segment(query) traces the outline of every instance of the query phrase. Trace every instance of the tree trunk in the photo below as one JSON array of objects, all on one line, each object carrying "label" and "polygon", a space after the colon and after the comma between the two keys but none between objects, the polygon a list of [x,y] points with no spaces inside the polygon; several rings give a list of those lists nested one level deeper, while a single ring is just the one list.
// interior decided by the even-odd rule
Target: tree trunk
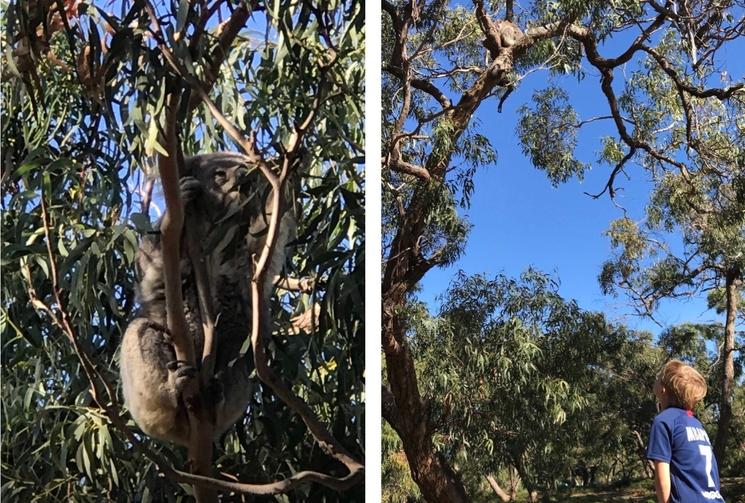
[{"label": "tree trunk", "polygon": [[510,495],[501,488],[495,479],[492,475],[485,475],[485,479],[486,478],[490,486],[499,499],[503,502],[507,502],[511,501]]},{"label": "tree trunk", "polygon": [[634,430],[632,432],[635,438],[637,446],[638,453],[646,476],[650,479],[654,478],[654,463],[650,460],[646,458],[646,451],[644,442],[641,435],[638,431]]},{"label": "tree trunk", "polygon": [[464,486],[446,460],[438,454],[432,442],[433,429],[430,423],[428,405],[420,395],[414,361],[408,346],[405,318],[402,314],[409,294],[423,277],[437,262],[425,259],[419,252],[419,242],[426,225],[426,218],[432,210],[432,203],[428,198],[429,188],[420,186],[415,190],[403,220],[393,240],[382,281],[382,345],[386,360],[387,380],[390,386],[390,397],[383,409],[384,417],[399,435],[405,451],[413,479],[419,487],[425,499],[430,502],[454,503],[469,502]]},{"label": "tree trunk", "polygon": [[[168,126],[162,139],[170,155],[158,155],[158,164],[166,205],[166,211],[160,223],[164,283],[167,317],[167,323],[172,339],[177,360],[186,362],[197,369],[194,342],[189,333],[185,317],[181,286],[180,262],[181,258],[181,242],[184,226],[184,214],[179,185],[179,168],[181,164],[182,156],[176,132],[176,116],[179,100],[172,92],[167,98],[166,122]],[[212,475],[212,428],[202,403],[199,380],[195,380],[182,394],[187,407],[190,429],[188,450],[189,468],[192,473],[208,477]],[[198,503],[217,503],[217,492],[213,489],[195,485],[194,494]]]},{"label": "tree trunk", "polygon": [[721,359],[723,367],[721,375],[721,397],[719,406],[720,410],[717,433],[714,445],[714,453],[720,467],[725,463],[726,445],[729,436],[729,432],[732,415],[732,405],[734,381],[734,359],[735,337],[735,326],[739,293],[738,288],[740,281],[740,268],[734,268],[727,271],[725,280],[726,308],[725,336],[721,352]]},{"label": "tree trunk", "polygon": [[517,495],[519,479],[519,475],[514,467],[510,466],[509,470],[510,482],[509,492],[510,496],[510,501],[515,501]]},{"label": "tree trunk", "polygon": [[515,460],[515,466],[523,485],[528,493],[529,502],[534,503],[538,501],[539,495],[531,478],[527,472],[521,457],[517,457]]},{"label": "tree trunk", "polygon": [[[384,269],[382,285],[383,310],[382,317],[382,344],[386,359],[387,380],[390,386],[389,399],[383,408],[384,416],[401,438],[413,477],[426,500],[431,502],[458,503],[469,501],[464,486],[446,460],[438,454],[432,442],[433,429],[430,423],[428,406],[419,393],[413,358],[408,348],[406,320],[403,313],[409,295],[427,272],[444,260],[437,251],[425,257],[421,244],[426,232],[428,217],[437,210],[433,198],[433,184],[443,184],[452,158],[455,154],[457,140],[468,126],[475,111],[499,84],[504,86],[513,67],[513,49],[507,48],[494,55],[488,67],[462,95],[454,106],[446,98],[441,120],[452,125],[451,134],[435,140],[423,166],[419,171],[420,179],[402,215],[391,243]],[[412,7],[405,3],[400,8],[385,0],[382,7],[390,15],[396,39],[390,61],[391,73],[399,79],[404,87],[411,86],[406,48],[410,27],[416,22]],[[489,36],[495,44],[499,34],[496,26],[486,19],[487,15],[482,4],[477,9],[482,22],[489,25]],[[401,155],[391,146],[391,160]],[[409,111],[405,111],[401,118],[401,126]]]},{"label": "tree trunk", "polygon": [[469,501],[464,486],[448,463],[436,450],[432,442],[432,431],[429,421],[428,407],[419,394],[413,360],[404,340],[401,345],[396,345],[394,352],[386,352],[387,360],[386,368],[391,391],[384,390],[383,416],[396,431],[401,439],[413,479],[418,485],[423,496],[429,502],[454,503],[465,503]]}]

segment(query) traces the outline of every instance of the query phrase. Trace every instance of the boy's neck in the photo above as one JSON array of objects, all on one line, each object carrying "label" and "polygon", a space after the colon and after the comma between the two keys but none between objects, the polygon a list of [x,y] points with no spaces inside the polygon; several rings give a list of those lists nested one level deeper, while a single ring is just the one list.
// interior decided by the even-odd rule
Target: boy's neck
[{"label": "boy's neck", "polygon": [[661,412],[670,408],[676,408],[684,411],[688,413],[688,415],[692,416],[693,415],[693,411],[691,409],[673,404],[664,405],[660,404],[660,412]]}]

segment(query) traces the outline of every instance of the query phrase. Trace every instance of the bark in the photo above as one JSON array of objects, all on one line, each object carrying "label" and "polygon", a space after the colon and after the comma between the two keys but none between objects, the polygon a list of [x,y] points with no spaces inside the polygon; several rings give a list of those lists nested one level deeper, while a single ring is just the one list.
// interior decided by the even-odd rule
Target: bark
[{"label": "bark", "polygon": [[725,280],[726,308],[725,337],[721,352],[721,359],[723,366],[721,377],[721,400],[719,406],[720,410],[717,433],[714,445],[714,453],[720,467],[724,464],[726,455],[726,446],[729,436],[729,432],[732,415],[732,404],[734,384],[734,360],[737,305],[739,293],[738,288],[741,281],[741,270],[735,267],[727,271]]},{"label": "bark", "polygon": [[460,480],[450,466],[437,452],[432,442],[432,431],[428,418],[427,406],[420,396],[412,357],[404,341],[395,345],[395,351],[386,351],[388,380],[391,386],[392,399],[386,400],[386,405],[383,409],[384,417],[396,431],[401,439],[411,471],[412,477],[419,487],[425,499],[432,502],[441,502],[464,503],[470,501]]},{"label": "bark", "polygon": [[[177,359],[186,362],[197,368],[194,350],[194,344],[189,335],[185,318],[181,288],[180,263],[181,251],[180,247],[184,218],[179,186],[179,166],[180,150],[176,133],[176,111],[178,99],[172,93],[167,99],[166,129],[164,137],[164,143],[170,155],[159,155],[158,163],[166,204],[166,212],[161,222],[161,233],[168,326],[170,330]],[[212,473],[212,437],[213,427],[206,409],[202,403],[198,380],[192,387],[183,393],[189,416],[190,432],[188,451],[190,469],[194,474],[209,477]],[[202,503],[217,502],[217,493],[211,488],[195,485],[194,490],[197,502]]]},{"label": "bark", "polygon": [[[427,501],[454,503],[469,501],[464,486],[446,460],[438,454],[432,442],[433,429],[429,421],[428,408],[419,391],[414,362],[406,341],[406,321],[401,314],[409,294],[423,276],[441,260],[438,252],[426,258],[420,248],[427,218],[433,210],[432,193],[433,184],[441,184],[454,153],[452,147],[468,125],[473,114],[484,99],[488,98],[495,86],[504,85],[513,65],[513,50],[503,50],[497,56],[457,101],[455,105],[432,83],[413,78],[410,74],[406,51],[406,41],[413,14],[411,4],[399,8],[384,0],[382,9],[390,15],[396,37],[390,62],[384,66],[387,72],[401,81],[407,97],[412,86],[429,94],[443,106],[442,120],[451,122],[453,131],[448,140],[449,145],[434,145],[423,167],[410,165],[401,161],[395,142],[391,147],[389,168],[416,176],[420,180],[403,215],[391,244],[383,276],[382,344],[386,359],[386,369],[391,397],[383,411],[385,418],[397,432],[401,439],[413,477]],[[395,128],[394,136],[400,134],[407,113],[403,113]]]},{"label": "bark", "polygon": [[505,491],[501,488],[495,479],[492,475],[485,475],[485,479],[486,478],[490,486],[499,499],[503,502],[507,502],[511,501],[511,496]]}]

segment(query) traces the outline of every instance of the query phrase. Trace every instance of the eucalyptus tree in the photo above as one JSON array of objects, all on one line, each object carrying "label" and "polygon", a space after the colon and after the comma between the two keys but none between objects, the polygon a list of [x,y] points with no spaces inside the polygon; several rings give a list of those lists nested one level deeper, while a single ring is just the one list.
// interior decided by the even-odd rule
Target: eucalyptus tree
[{"label": "eucalyptus tree", "polygon": [[[696,165],[709,149],[734,161],[706,158],[722,175],[729,206],[741,183],[735,175],[742,162],[735,133],[742,131],[740,108],[743,83],[717,82],[714,70],[722,67],[720,53],[743,35],[742,2],[612,1],[535,1],[517,6],[512,0],[453,4],[441,0],[405,2],[383,0],[383,144],[382,148],[384,248],[382,341],[386,364],[383,414],[400,436],[415,479],[428,501],[467,501],[467,494],[447,459],[433,444],[434,426],[425,413],[428,400],[420,388],[410,344],[409,303],[415,295],[417,284],[430,269],[452,263],[463,250],[469,226],[456,210],[467,205],[475,188],[473,176],[477,167],[494,162],[496,153],[474,123],[474,112],[488,100],[499,110],[527,73],[537,70],[586,77],[586,66],[601,76],[598,81],[583,80],[583,86],[598,85],[607,103],[607,113],[599,117],[611,123],[617,137],[604,140],[603,159],[611,163],[605,194],[615,196],[617,176],[634,161],[671,181],[667,186],[700,192]],[[563,89],[550,88],[534,96],[535,107],[525,107],[518,133],[526,155],[556,183],[581,175],[588,166],[574,157],[578,129],[589,122],[578,117]],[[627,79],[622,70],[631,62],[641,69],[628,79],[628,90],[619,95],[614,79]],[[733,118],[712,126],[705,121],[702,108]],[[741,215],[729,211],[725,234],[731,238]],[[658,221],[673,222],[679,216],[660,211]],[[722,132],[707,138],[703,129],[720,127]],[[610,51],[604,43],[615,40],[622,49]],[[699,205],[695,196],[678,198]],[[722,384],[731,382],[729,371],[725,371]],[[741,242],[737,235],[726,251]],[[727,345],[722,356],[729,357],[732,347]],[[720,151],[722,135],[730,139]],[[726,418],[727,404],[723,402],[722,417]]]},{"label": "eucalyptus tree", "polygon": [[496,470],[501,464],[514,467],[528,493],[535,495],[537,488],[547,488],[569,470],[565,447],[574,441],[574,431],[566,428],[568,418],[580,412],[587,404],[585,389],[594,372],[592,366],[601,352],[606,326],[602,316],[580,310],[575,303],[564,301],[556,291],[558,285],[545,276],[534,271],[527,271],[518,282],[498,275],[495,279],[459,274],[443,298],[438,323],[427,329],[418,330],[414,350],[422,368],[422,387],[432,399],[429,415],[437,426],[436,440],[457,459],[460,450],[479,461],[485,474]]},{"label": "eucalyptus tree", "polygon": [[[361,6],[353,3],[235,2],[65,2],[16,2],[4,5],[2,41],[7,56],[2,85],[2,340],[3,410],[2,497],[15,500],[184,501],[193,493],[200,501],[215,498],[206,489],[281,498],[361,499],[363,416],[364,253],[363,184],[361,171],[364,37]],[[275,320],[257,320],[258,331],[247,335],[243,351],[253,351],[258,374],[252,379],[253,399],[244,417],[218,442],[205,475],[225,474],[201,479],[182,468],[199,471],[200,454],[154,443],[138,432],[120,411],[116,381],[119,340],[135,308],[133,262],[140,235],[154,231],[149,220],[165,209],[163,198],[152,190],[161,177],[169,212],[177,156],[217,150],[240,150],[269,180],[281,184],[287,170],[293,169],[299,227],[289,272],[274,303]],[[260,286],[261,278],[246,278],[247,288]]]},{"label": "eucalyptus tree", "polygon": [[[735,383],[736,323],[742,291],[745,258],[745,93],[737,93],[728,98],[705,98],[685,92],[684,85],[704,85],[721,66],[717,60],[698,62],[695,70],[686,59],[687,52],[669,42],[650,54],[648,64],[632,75],[620,99],[620,110],[636,122],[635,133],[669,158],[662,160],[625,151],[615,140],[608,139],[604,154],[611,163],[631,154],[630,160],[648,170],[654,185],[643,222],[639,223],[627,215],[612,223],[608,232],[615,254],[604,266],[600,276],[601,287],[609,294],[621,289],[633,300],[642,314],[653,316],[661,299],[676,299],[709,291],[712,304],[724,300],[724,337],[720,356],[723,363],[719,370],[719,417],[714,448],[717,457],[723,464],[733,411],[732,404]],[[683,82],[677,84],[662,70],[651,65],[662,53],[670,63],[668,70],[673,75],[690,75],[690,84]]]},{"label": "eucalyptus tree", "polygon": [[[558,283],[543,274],[529,269],[517,280],[500,276],[490,279],[483,276],[458,275],[442,299],[442,307],[438,318],[417,327],[414,348],[421,374],[422,387],[430,398],[430,417],[436,426],[436,442],[461,466],[465,466],[464,456],[474,459],[467,465],[479,467],[482,475],[507,467],[514,468],[532,500],[536,500],[538,491],[552,491],[578,466],[590,465],[593,458],[609,447],[592,441],[607,436],[608,431],[621,429],[627,432],[622,449],[631,459],[637,458],[634,439],[619,409],[634,411],[639,407],[654,412],[653,399],[644,385],[653,378],[654,372],[647,372],[636,387],[619,377],[621,366],[616,364],[616,354],[636,352],[624,365],[624,372],[632,372],[632,363],[649,354],[649,341],[625,329],[608,324],[603,315],[583,310],[573,301],[564,300],[558,293]],[[616,404],[607,392],[612,386],[626,386],[628,394],[641,391],[643,395],[637,403]],[[652,414],[636,415],[643,421],[651,420]]]}]

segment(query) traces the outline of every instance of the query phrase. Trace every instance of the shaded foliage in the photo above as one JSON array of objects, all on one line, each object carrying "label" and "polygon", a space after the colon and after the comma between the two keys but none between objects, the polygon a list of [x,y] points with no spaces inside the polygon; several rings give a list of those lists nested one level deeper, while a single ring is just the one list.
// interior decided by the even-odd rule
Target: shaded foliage
[{"label": "shaded foliage", "polygon": [[[44,13],[40,3],[18,2],[5,8],[3,41],[12,63],[3,75],[2,317],[3,421],[2,497],[17,500],[185,501],[190,489],[160,477],[151,462],[137,454],[110,425],[92,396],[72,345],[41,307],[57,308],[50,275],[56,270],[61,295],[80,344],[94,356],[96,365],[114,384],[118,378],[118,342],[135,309],[133,261],[139,239],[163,207],[156,190],[154,215],[140,204],[149,197],[147,183],[155,176],[152,156],[161,149],[157,137],[167,82],[172,74],[154,41],[151,20],[140,3],[121,2],[113,13],[97,3],[69,2],[64,22],[54,6]],[[262,29],[258,37],[241,26],[223,66],[211,67],[221,31],[213,20],[206,33],[194,33],[205,6],[184,2],[158,7],[179,60],[197,76],[214,79],[209,95],[231,121],[253,132],[267,156],[275,155],[296,123],[314,104],[314,94],[323,80],[328,92],[303,140],[305,153],[296,187],[299,227],[287,275],[316,279],[314,289],[308,293],[279,291],[273,300],[275,324],[271,350],[272,365],[309,404],[347,449],[362,458],[364,431],[364,255],[363,180],[359,162],[362,149],[363,42],[361,6],[348,3],[334,6],[275,4],[258,5],[250,26]],[[256,378],[253,400],[245,417],[220,440],[216,453],[216,469],[246,482],[265,483],[311,468],[333,474],[344,470],[317,449],[303,422]],[[205,106],[180,117],[186,154],[236,148]],[[336,500],[342,496],[321,487],[304,487],[288,497]],[[311,326],[298,334],[291,329],[291,317],[312,310],[315,304],[321,307]],[[184,465],[185,451],[149,442],[178,468]],[[224,20],[245,6],[218,1],[215,7]],[[46,240],[41,215],[42,199],[49,212],[51,241]],[[362,498],[360,487],[345,498]],[[338,63],[329,66],[331,49]]]}]

